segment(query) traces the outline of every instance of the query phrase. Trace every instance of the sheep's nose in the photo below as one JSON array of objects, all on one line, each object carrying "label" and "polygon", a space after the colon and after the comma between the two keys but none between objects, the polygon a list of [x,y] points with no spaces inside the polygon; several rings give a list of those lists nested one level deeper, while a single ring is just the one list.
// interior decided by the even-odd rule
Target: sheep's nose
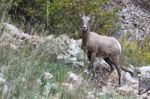
[{"label": "sheep's nose", "polygon": [[83,29],[86,30],[87,28],[87,26],[83,26]]}]

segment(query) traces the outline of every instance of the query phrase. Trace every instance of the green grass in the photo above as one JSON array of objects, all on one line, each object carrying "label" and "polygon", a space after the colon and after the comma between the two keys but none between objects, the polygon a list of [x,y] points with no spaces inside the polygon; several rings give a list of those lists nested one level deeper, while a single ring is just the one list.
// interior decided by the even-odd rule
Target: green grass
[{"label": "green grass", "polygon": [[[0,64],[3,65],[7,66],[7,71],[3,73],[5,74],[7,78],[7,82],[9,86],[9,91],[5,97],[3,98],[8,99],[26,99],[26,98],[30,99],[34,99],[35,96],[40,95],[40,90],[44,89],[43,88],[43,86],[37,86],[36,81],[38,79],[42,79],[44,71],[45,72],[49,72],[53,74],[53,78],[48,82],[53,83],[57,82],[59,83],[64,81],[66,75],[69,70],[68,66],[67,66],[64,64],[58,64],[49,60],[48,56],[43,54],[42,52],[33,51],[27,47],[17,51],[11,50],[6,47],[7,48],[0,48]],[[55,90],[56,91],[57,90],[53,89],[53,94]],[[43,81],[42,83],[44,83]],[[2,96],[2,93],[1,94]]]},{"label": "green grass", "polygon": [[[1,67],[6,65],[7,70],[2,72],[6,77],[6,83],[9,89],[7,93],[3,94],[1,90],[0,93],[0,99],[40,99],[44,97],[44,99],[51,99],[58,93],[60,93],[60,99],[83,99],[84,96],[85,98],[85,91],[88,90],[92,90],[92,86],[88,83],[88,80],[82,84],[79,88],[72,92],[68,92],[65,87],[60,86],[62,82],[65,82],[65,78],[68,71],[72,71],[70,67],[61,62],[52,61],[55,59],[50,59],[48,55],[44,53],[37,50],[33,50],[28,46],[27,46],[17,51],[13,50],[8,47],[1,47],[0,50],[0,63]],[[131,97],[133,96],[126,96],[120,95],[115,92],[111,92],[100,96],[97,98],[102,99],[108,99],[112,97],[116,99],[135,99]],[[44,96],[43,95],[44,87],[47,83],[54,84],[52,83],[58,84],[59,88],[51,88],[48,96]],[[48,72],[52,74],[53,74],[53,78],[50,80],[43,80],[44,72]],[[37,79],[41,79],[41,84],[37,84]]]},{"label": "green grass", "polygon": [[115,99],[137,99],[135,96],[129,95],[124,96],[126,95],[122,95],[118,93],[112,91],[110,92],[100,96],[98,99],[112,99],[110,98]]},{"label": "green grass", "polygon": [[[60,99],[83,99],[85,96],[85,91],[89,90],[89,91],[93,89],[89,82],[88,84],[88,79],[78,88],[74,91],[73,92],[69,91],[69,92],[63,87],[61,85],[62,82],[65,82],[65,78],[68,71],[71,71],[71,68],[62,62],[54,61],[55,60],[44,52],[41,52],[37,50],[33,49],[29,46],[28,45],[24,47],[16,51],[16,50],[11,49],[8,47],[0,47],[0,70],[6,77],[6,83],[9,89],[7,93],[5,94],[4,95],[2,91],[0,91],[0,99],[40,99],[44,97],[44,99],[51,99],[58,93],[60,93]],[[122,95],[114,91],[110,92],[100,96],[98,96],[98,99],[111,99],[109,98],[118,99],[136,99],[131,95]],[[43,95],[44,87],[47,83],[54,84],[52,83],[58,84],[59,88],[54,88],[52,87],[50,91],[48,96],[44,96]],[[48,72],[52,74],[53,74],[53,78],[50,80],[43,80],[44,72]],[[1,68],[5,65],[7,69],[4,72]],[[41,84],[37,84],[37,79],[41,79]]]},{"label": "green grass", "polygon": [[[122,64],[125,66],[129,66],[127,65],[132,64],[134,66],[146,66],[150,64],[150,49],[148,44],[145,40],[141,42],[137,41],[127,41],[126,38],[121,38],[120,40],[122,47]],[[149,41],[150,39],[149,40],[150,37],[148,37]]]}]

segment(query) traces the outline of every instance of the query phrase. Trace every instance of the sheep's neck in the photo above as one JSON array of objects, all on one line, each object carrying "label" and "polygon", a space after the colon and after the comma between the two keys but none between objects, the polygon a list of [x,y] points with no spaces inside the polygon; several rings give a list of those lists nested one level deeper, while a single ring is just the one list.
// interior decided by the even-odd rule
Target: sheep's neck
[{"label": "sheep's neck", "polygon": [[88,31],[84,32],[86,31],[82,31],[82,37],[84,47],[89,38],[89,33],[91,32]]}]

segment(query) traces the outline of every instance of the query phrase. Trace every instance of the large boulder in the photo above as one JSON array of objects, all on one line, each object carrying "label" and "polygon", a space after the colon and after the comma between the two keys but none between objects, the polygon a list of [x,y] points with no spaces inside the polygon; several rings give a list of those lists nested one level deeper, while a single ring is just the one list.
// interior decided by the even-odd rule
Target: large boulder
[{"label": "large boulder", "polygon": [[38,50],[43,51],[41,52],[46,52],[51,58],[51,59],[53,58],[54,60],[66,62],[64,63],[75,66],[79,66],[83,67],[84,66],[86,61],[87,61],[87,59],[86,55],[80,47],[80,45],[78,45],[77,41],[69,38],[67,35],[64,34],[57,37],[51,36],[49,36],[44,38],[44,42],[40,44],[40,47],[39,45]]},{"label": "large boulder", "polygon": [[0,26],[0,46],[5,46],[10,47],[10,49],[18,50],[20,48],[24,48],[22,47],[26,44],[28,44],[34,48],[38,51],[44,53],[50,57],[50,59],[55,60],[62,61],[67,64],[75,66],[79,66],[83,67],[87,61],[87,58],[85,54],[81,48],[80,49],[81,42],[79,42],[73,39],[71,39],[66,35],[64,34],[57,37],[56,37],[53,35],[51,35],[43,37],[43,36],[41,37],[37,35],[30,35],[26,33],[23,32],[13,25],[6,23],[1,23]]},{"label": "large boulder", "polygon": [[141,75],[145,78],[149,78],[150,80],[150,66],[143,66],[138,69],[141,71]]},{"label": "large boulder", "polygon": [[39,36],[35,36],[29,35],[28,34],[23,32],[13,25],[12,24],[4,23],[0,23],[0,46],[8,46],[12,49],[16,49],[15,50],[21,47],[23,44],[28,43],[33,44],[33,45],[37,43],[42,41]]}]

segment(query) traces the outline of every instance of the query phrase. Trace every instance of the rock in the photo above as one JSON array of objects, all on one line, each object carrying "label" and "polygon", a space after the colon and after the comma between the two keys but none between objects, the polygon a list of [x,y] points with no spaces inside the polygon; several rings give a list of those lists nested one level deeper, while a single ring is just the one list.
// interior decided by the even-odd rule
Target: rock
[{"label": "rock", "polygon": [[114,86],[117,85],[118,81],[119,77],[118,79],[118,74],[116,70],[115,70],[110,74],[109,78],[109,82],[111,82]]},{"label": "rock", "polygon": [[52,83],[51,85],[53,89],[58,89],[59,87],[57,83]]},{"label": "rock", "polygon": [[8,85],[6,84],[4,84],[2,91],[4,97],[5,94],[6,96],[9,89]]},{"label": "rock", "polygon": [[2,28],[5,32],[6,30],[8,34],[9,33],[11,35],[12,35],[16,34],[21,33],[18,29],[18,28],[13,25],[6,23],[2,23],[0,24],[1,30]]},{"label": "rock", "polygon": [[88,91],[86,94],[85,98],[88,99],[95,99],[94,91]]},{"label": "rock", "polygon": [[30,44],[35,46],[37,43],[42,42],[42,40],[39,36],[35,36],[34,34],[34,36],[26,34],[27,33],[22,32],[16,27],[13,25],[6,23],[1,23],[0,26],[0,31],[2,32],[0,38],[1,43],[0,44],[1,46],[6,45],[4,46],[8,45],[10,48],[11,49],[17,50],[26,43]]},{"label": "rock", "polygon": [[138,80],[134,78],[127,72],[126,72],[124,76],[124,77],[126,80],[126,84],[130,84],[128,85],[133,84],[138,84]]},{"label": "rock", "polygon": [[[58,54],[57,59],[60,60],[65,61],[65,63],[70,64],[72,64],[74,66],[79,66],[83,67],[84,65],[84,61],[88,59],[87,58],[85,54],[81,48],[79,46],[75,40],[71,39],[70,39],[64,35],[64,38],[63,37],[63,36],[60,37],[64,39],[65,38],[67,39],[64,41],[64,43],[65,45],[61,47],[65,47],[66,45],[66,48],[61,48],[63,51]],[[58,45],[60,44],[55,44]],[[62,40],[61,42],[63,42]]]},{"label": "rock", "polygon": [[0,27],[4,27],[0,29],[2,30],[1,40],[6,41],[11,41],[9,42],[14,41],[13,38],[21,38],[21,35],[23,38],[25,34],[23,32],[19,31],[19,29],[13,25],[6,23],[2,23],[1,22]]},{"label": "rock", "polygon": [[77,75],[71,72],[68,72],[67,81],[72,84],[77,83],[78,77]]},{"label": "rock", "polygon": [[0,65],[0,73],[3,74],[7,73],[8,69],[9,66],[7,65]]},{"label": "rock", "polygon": [[26,33],[22,32],[16,27],[10,24],[6,23],[1,23],[0,25],[0,29],[2,32],[2,36],[1,34],[0,41],[1,41],[0,46],[4,46],[2,47],[8,46],[10,49],[17,50],[20,48],[24,48],[22,47],[27,44],[31,45],[31,49],[32,47],[39,51],[46,54],[51,58],[55,60],[61,61],[72,66],[84,67],[85,62],[87,62],[87,58],[85,54],[81,48],[80,49],[80,44],[77,43],[78,41],[71,39],[66,35],[64,34],[57,37],[54,37],[54,35],[50,35],[46,37],[41,37],[37,35],[30,35]]},{"label": "rock", "polygon": [[142,77],[146,78],[150,78],[150,66],[143,66],[138,69],[142,72],[141,73]]},{"label": "rock", "polygon": [[[50,97],[50,99],[61,99],[61,94],[59,93],[56,94]],[[44,97],[44,99],[45,99],[45,98]]]},{"label": "rock", "polygon": [[0,73],[0,85],[3,85],[6,81],[4,74]]},{"label": "rock", "polygon": [[126,4],[130,3],[130,0],[122,0],[122,2]]},{"label": "rock", "polygon": [[62,83],[62,86],[68,89],[66,90],[68,91],[72,91],[74,89],[73,84],[66,83]]},{"label": "rock", "polygon": [[[148,12],[144,11],[142,10],[144,9],[142,9],[130,2],[130,0],[122,0],[122,1],[125,5],[118,13],[118,14],[121,18],[120,17],[120,21],[119,23],[121,26],[120,30],[117,31],[121,31],[120,33],[122,34],[119,36],[128,36],[128,39],[131,40],[144,40],[142,39],[149,35],[148,33],[150,32],[150,28],[148,24],[149,24],[150,20],[149,16],[150,18],[150,16]],[[131,33],[131,35],[127,35],[130,33]]]},{"label": "rock", "polygon": [[48,96],[50,92],[51,88],[51,84],[50,83],[46,83],[46,85],[44,87],[43,95],[46,96]]},{"label": "rock", "polygon": [[121,13],[125,13],[129,10],[127,8],[123,8]]},{"label": "rock", "polygon": [[77,41],[76,39],[76,43],[81,47],[82,39],[78,39]]},{"label": "rock", "polygon": [[18,48],[16,45],[12,44],[10,44],[10,48],[15,50],[19,49]]},{"label": "rock", "polygon": [[141,95],[137,95],[138,98],[141,99],[149,99],[149,96],[145,94]]},{"label": "rock", "polygon": [[41,79],[36,79],[36,83],[40,85],[42,84],[42,83]]},{"label": "rock", "polygon": [[45,41],[49,41],[53,39],[54,37],[54,35],[49,35],[45,37],[45,39],[44,37]]},{"label": "rock", "polygon": [[71,72],[68,72],[67,75],[66,79],[66,83],[62,83],[62,86],[66,88],[67,88],[68,91],[72,91],[77,89],[83,82],[83,78],[79,75],[77,75]]},{"label": "rock", "polygon": [[123,86],[119,88],[118,87],[119,92],[120,92],[125,95],[130,95],[134,93],[134,89],[128,86]]},{"label": "rock", "polygon": [[68,72],[67,75],[67,79],[66,79],[68,83],[73,84],[75,86],[82,84],[83,78],[79,75],[77,75],[71,72]]},{"label": "rock", "polygon": [[106,70],[110,71],[110,66],[102,59],[98,59],[98,57],[94,63],[94,66],[97,67],[101,66],[100,67],[101,70],[107,69]]},{"label": "rock", "polygon": [[103,86],[102,89],[103,94],[104,93],[108,93],[110,90],[107,86]]},{"label": "rock", "polygon": [[48,72],[44,72],[44,79],[46,80],[50,80],[54,77],[53,76],[52,74]]},{"label": "rock", "polygon": [[77,44],[75,40],[71,39],[69,45],[69,49],[67,50],[68,54],[73,55],[71,56],[76,56],[76,54],[78,54],[80,50],[80,49]]}]

